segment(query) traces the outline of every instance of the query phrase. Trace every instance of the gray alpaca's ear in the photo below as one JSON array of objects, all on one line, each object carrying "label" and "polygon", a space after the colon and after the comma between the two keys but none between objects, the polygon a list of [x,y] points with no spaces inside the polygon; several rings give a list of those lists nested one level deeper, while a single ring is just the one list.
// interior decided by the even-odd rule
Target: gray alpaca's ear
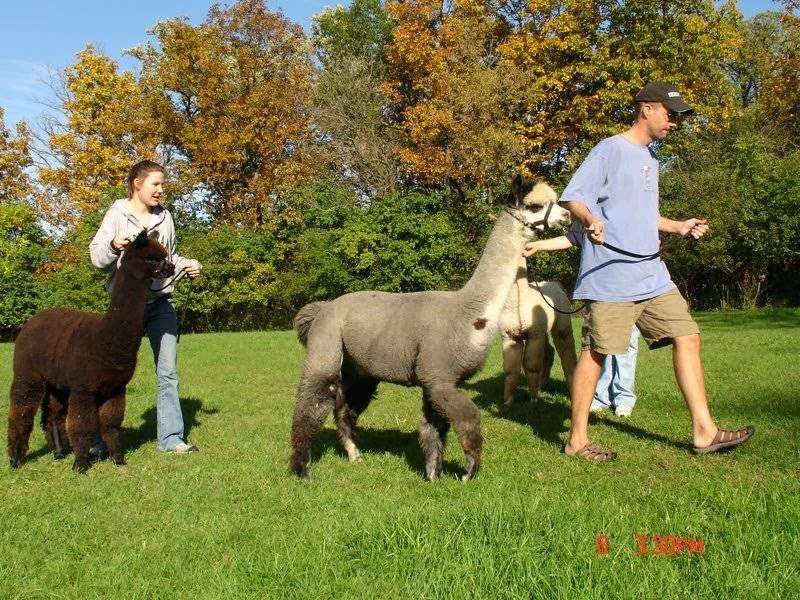
[{"label": "gray alpaca's ear", "polygon": [[147,232],[144,228],[136,237],[133,242],[133,246],[137,247],[141,247],[146,246],[148,242],[148,237]]}]

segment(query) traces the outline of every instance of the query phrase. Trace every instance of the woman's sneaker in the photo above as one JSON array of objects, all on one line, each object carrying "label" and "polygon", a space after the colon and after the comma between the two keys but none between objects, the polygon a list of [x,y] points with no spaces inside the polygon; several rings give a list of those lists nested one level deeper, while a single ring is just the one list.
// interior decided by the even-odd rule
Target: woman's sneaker
[{"label": "woman's sneaker", "polygon": [[197,452],[198,448],[194,445],[191,445],[184,442],[180,442],[174,446],[167,451],[168,453],[183,454],[187,454],[193,452]]},{"label": "woman's sneaker", "polygon": [[617,406],[615,409],[615,415],[622,417],[628,417],[632,414],[633,406]]}]

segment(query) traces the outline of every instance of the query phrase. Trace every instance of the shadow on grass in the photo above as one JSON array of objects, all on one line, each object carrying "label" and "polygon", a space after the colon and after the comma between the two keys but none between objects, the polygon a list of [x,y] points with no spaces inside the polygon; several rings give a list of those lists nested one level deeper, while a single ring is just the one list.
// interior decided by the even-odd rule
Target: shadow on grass
[{"label": "shadow on grass", "polygon": [[[157,411],[155,406],[151,406],[142,413],[141,418],[144,422],[136,428],[122,427],[122,441],[126,452],[137,449],[148,442],[156,441],[157,424],[156,423]],[[195,397],[180,397],[180,403],[184,420],[184,439],[188,439],[192,429],[202,423],[198,419],[198,415],[213,415],[219,412],[217,408],[207,409],[203,408],[201,400]]]},{"label": "shadow on grass", "polygon": [[[424,460],[417,432],[404,432],[397,429],[381,429],[363,428],[359,426],[356,430],[355,437],[356,444],[367,462],[370,454],[383,454],[388,453],[403,458],[409,466],[421,476],[425,478]],[[312,467],[328,449],[335,448],[339,456],[346,461],[346,455],[341,448],[335,430],[331,429],[324,429],[313,440],[311,450]],[[459,464],[444,458],[441,477],[452,476],[459,476],[464,472],[464,468]],[[447,436],[454,435],[451,429]]]},{"label": "shadow on grass", "polygon": [[[476,404],[494,416],[530,427],[536,436],[548,443],[561,448],[566,440],[564,433],[569,430],[569,420],[571,416],[567,386],[563,381],[551,380],[541,390],[564,398],[550,399],[541,397],[535,402],[516,402],[509,406],[502,405],[503,383],[504,375],[500,374],[491,378],[463,384],[465,388],[479,393],[473,398]],[[637,438],[654,441],[683,450],[691,450],[691,444],[674,440],[657,433],[651,432],[614,417],[590,414],[589,425],[605,425]],[[517,390],[516,400],[522,395],[527,398],[527,390]]]},{"label": "shadow on grass", "polygon": [[[156,440],[156,407],[152,406],[144,411],[141,417],[144,422],[137,428],[122,427],[121,434],[123,446],[126,453],[136,449],[148,442]],[[193,397],[181,397],[180,401],[184,420],[184,435],[187,440],[192,427],[200,425],[197,414],[209,415],[219,413],[218,409],[203,409],[201,399]],[[37,451],[27,453],[26,461],[32,461],[50,454],[50,450],[45,442]],[[69,445],[67,441],[63,441],[64,445]]]}]

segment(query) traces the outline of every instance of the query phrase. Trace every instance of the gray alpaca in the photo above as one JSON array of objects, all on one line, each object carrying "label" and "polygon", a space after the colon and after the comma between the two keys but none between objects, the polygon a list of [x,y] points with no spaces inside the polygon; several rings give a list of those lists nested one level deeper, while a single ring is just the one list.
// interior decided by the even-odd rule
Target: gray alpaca
[{"label": "gray alpaca", "polygon": [[291,433],[290,471],[308,479],[312,437],[321,429],[328,414],[333,410],[340,441],[352,462],[361,460],[352,435],[357,419],[370,402],[380,381],[423,388],[423,408],[419,432],[427,479],[432,480],[440,476],[445,435],[452,424],[467,460],[463,481],[472,478],[479,468],[482,442],[478,407],[456,387],[482,367],[499,325],[501,314],[516,276],[519,259],[525,241],[534,237],[534,229],[562,224],[569,214],[557,205],[555,192],[543,182],[535,186],[517,175],[512,186],[515,202],[508,204],[498,218],[473,276],[461,290],[400,293],[366,291],[347,294],[329,302],[314,302],[303,307],[296,316],[294,324],[301,342],[308,348],[298,389]]}]

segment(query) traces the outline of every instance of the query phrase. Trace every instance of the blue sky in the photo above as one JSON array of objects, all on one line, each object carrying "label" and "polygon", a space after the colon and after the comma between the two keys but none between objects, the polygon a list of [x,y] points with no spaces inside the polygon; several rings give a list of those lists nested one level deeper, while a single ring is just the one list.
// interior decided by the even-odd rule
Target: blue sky
[{"label": "blue sky", "polygon": [[[91,42],[100,50],[116,59],[123,69],[135,69],[137,62],[122,55],[122,50],[147,40],[146,32],[156,21],[177,16],[187,16],[192,23],[202,22],[213,2],[209,0],[18,0],[4,4],[0,32],[0,104],[6,111],[5,122],[7,126],[23,119],[33,123],[46,109],[37,102],[52,97],[44,82],[50,69],[60,69],[73,62],[75,53]],[[343,0],[269,0],[270,8],[280,8],[286,16],[308,29],[311,16],[330,6],[349,3]],[[771,0],[739,0],[740,8],[747,17],[763,10],[775,10],[778,6]]]}]

